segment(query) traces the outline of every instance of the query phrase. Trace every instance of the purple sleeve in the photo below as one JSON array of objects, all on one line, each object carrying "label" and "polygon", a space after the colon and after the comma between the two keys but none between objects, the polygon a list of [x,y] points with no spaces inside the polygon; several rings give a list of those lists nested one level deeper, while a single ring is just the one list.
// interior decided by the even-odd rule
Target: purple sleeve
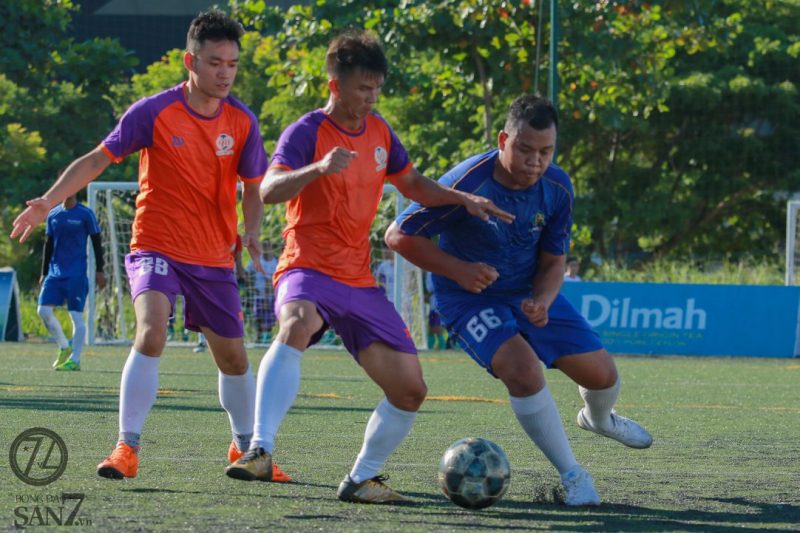
[{"label": "purple sleeve", "polygon": [[255,116],[250,115],[250,119],[251,127],[240,158],[237,170],[238,175],[242,178],[261,178],[267,170],[267,155],[265,151],[262,139]]},{"label": "purple sleeve", "polygon": [[397,174],[405,170],[408,166],[410,162],[409,156],[401,142],[391,127],[387,124],[390,134],[390,142],[389,157],[387,169],[387,175],[391,176],[392,175]]},{"label": "purple sleeve", "polygon": [[119,162],[128,155],[151,145],[153,141],[153,133],[155,118],[160,109],[155,98],[145,98],[132,105],[121,118],[114,129],[104,140],[102,144],[113,157],[115,162]]},{"label": "purple sleeve", "polygon": [[271,166],[282,166],[294,170],[301,168],[313,162],[317,137],[318,125],[308,121],[301,120],[292,124],[281,134],[271,161]]}]

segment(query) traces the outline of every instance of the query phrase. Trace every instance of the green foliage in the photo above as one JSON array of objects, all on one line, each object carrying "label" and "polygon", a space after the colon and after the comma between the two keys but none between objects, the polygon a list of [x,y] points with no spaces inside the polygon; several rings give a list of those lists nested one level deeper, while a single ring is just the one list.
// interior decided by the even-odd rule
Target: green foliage
[{"label": "green foliage", "polygon": [[563,121],[560,161],[572,173],[578,196],[576,223],[591,228],[592,242],[581,247],[582,256],[592,251],[621,263],[632,258],[681,257],[695,255],[773,257],[782,246],[786,192],[800,189],[799,154],[793,147],[799,139],[800,100],[796,97],[800,73],[791,51],[799,36],[800,4],[772,1],[767,9],[761,4],[729,1],[712,3],[645,4],[616,2],[613,9],[601,9],[600,4],[572,3],[565,10],[560,72],[563,84],[560,102]]},{"label": "green foliage", "polygon": [[[779,256],[784,241],[784,200],[800,186],[800,101],[798,97],[800,44],[800,4],[794,1],[638,2],[616,1],[561,3],[558,51],[560,127],[559,162],[573,177],[577,196],[573,239],[574,253],[586,258],[595,253],[614,264],[698,257],[763,259]],[[391,68],[378,109],[396,130],[418,168],[434,179],[465,157],[494,146],[507,104],[518,94],[536,90],[537,78],[544,80],[549,59],[545,49],[536,50],[539,3],[496,0],[452,0],[432,4],[421,0],[342,1],[321,0],[281,10],[260,0],[230,0],[230,11],[251,29],[242,40],[241,66],[234,92],[258,115],[267,150],[272,151],[282,130],[306,112],[324,105],[327,95],[324,52],[332,36],[348,27],[368,28],[384,41]],[[23,199],[41,192],[61,167],[97,142],[130,103],[185,79],[181,50],[174,50],[128,82],[124,77],[133,59],[112,41],[73,43],[64,38],[73,2],[48,0],[13,0],[0,6],[3,21],[0,88],[0,166],[11,179],[1,220],[6,226]],[[283,223],[283,208],[267,208],[263,235],[275,240]],[[131,159],[107,172],[103,179],[134,179],[136,160]],[[381,208],[372,240],[390,223],[389,209]],[[0,261],[15,264],[23,254],[9,255],[9,247],[0,240]],[[548,46],[548,13],[544,11],[542,46]]]},{"label": "green foliage", "polygon": [[[71,161],[94,147],[113,126],[114,117],[109,95],[112,86],[127,77],[136,59],[114,40],[98,38],[78,44],[66,38],[66,30],[76,6],[69,0],[6,0],[0,4],[0,113],[0,171],[4,179],[4,201],[0,209],[0,226],[7,228],[22,209],[25,200],[42,194]],[[0,239],[0,265],[13,265],[18,269],[21,287],[30,288],[39,276],[40,252],[43,232],[38,229],[25,247],[10,242],[5,231]]]},{"label": "green foliage", "polygon": [[584,279],[591,281],[662,283],[743,285],[784,285],[784,266],[778,259],[768,260],[759,260],[749,257],[737,261],[709,259],[705,261],[695,260],[669,260],[645,263],[629,268],[620,267],[612,262],[605,262],[599,265],[590,264],[583,275]]}]

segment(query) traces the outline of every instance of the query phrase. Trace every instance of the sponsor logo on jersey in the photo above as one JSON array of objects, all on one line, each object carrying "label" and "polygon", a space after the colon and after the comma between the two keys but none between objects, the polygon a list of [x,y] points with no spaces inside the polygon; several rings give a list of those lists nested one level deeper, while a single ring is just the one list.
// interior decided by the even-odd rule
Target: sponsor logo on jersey
[{"label": "sponsor logo on jersey", "polygon": [[216,140],[216,145],[217,149],[216,154],[218,156],[232,155],[234,153],[233,149],[234,143],[234,138],[230,135],[226,133],[221,133]]},{"label": "sponsor logo on jersey", "polygon": [[540,212],[537,212],[532,221],[531,228],[531,232],[539,232],[543,229],[546,224],[546,219],[544,213]]},{"label": "sponsor logo on jersey", "polygon": [[388,154],[385,148],[381,146],[375,147],[374,157],[377,164],[375,170],[380,171],[384,170],[387,166]]},{"label": "sponsor logo on jersey", "polygon": [[172,143],[174,147],[178,148],[184,145],[185,141],[182,137],[174,135],[172,137]]}]

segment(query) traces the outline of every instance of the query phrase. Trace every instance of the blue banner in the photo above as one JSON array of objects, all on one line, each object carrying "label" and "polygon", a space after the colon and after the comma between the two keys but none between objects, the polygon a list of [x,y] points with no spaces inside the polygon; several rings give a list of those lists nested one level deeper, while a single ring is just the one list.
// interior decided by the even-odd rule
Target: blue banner
[{"label": "blue banner", "polygon": [[607,349],[613,353],[785,357],[798,357],[798,311],[800,304],[800,287],[674,284],[569,282],[563,284],[562,293],[600,335]]}]

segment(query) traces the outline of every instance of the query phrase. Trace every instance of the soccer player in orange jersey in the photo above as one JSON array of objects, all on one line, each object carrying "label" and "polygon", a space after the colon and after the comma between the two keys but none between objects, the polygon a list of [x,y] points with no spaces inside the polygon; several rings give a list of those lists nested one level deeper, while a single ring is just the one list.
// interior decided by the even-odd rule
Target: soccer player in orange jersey
[{"label": "soccer player in orange jersey", "polygon": [[259,227],[264,213],[258,188],[268,164],[255,115],[241,102],[229,94],[238,70],[242,26],[220,11],[208,11],[194,19],[189,28],[184,62],[189,81],[134,103],[98,147],[74,161],[44,196],[26,202],[28,206],[15,221],[11,236],[25,240],[53,206],[99,176],[110,164],[140,151],[139,184],[130,254],[125,258],[136,318],[136,338],[122,373],[120,396],[119,438],[115,451],[98,466],[98,475],[111,479],[137,476],[139,440],[146,416],[157,397],[159,358],[165,346],[167,324],[178,294],[184,294],[186,328],[204,333],[219,371],[219,398],[229,417],[234,438],[227,453],[231,461],[249,447],[256,385],[244,349],[241,303],[234,274],[234,255],[237,239],[237,182],[243,182],[244,242],[252,257],[260,257]]},{"label": "soccer player in orange jersey", "polygon": [[339,487],[338,497],[346,502],[377,503],[405,500],[402,496],[385,485],[379,473],[386,460],[407,435],[427,392],[415,348],[406,326],[373,277],[370,268],[369,230],[381,198],[384,181],[389,180],[403,195],[429,206],[454,204],[483,219],[496,215],[509,222],[511,218],[487,199],[440,186],[414,169],[399,139],[383,118],[373,111],[388,69],[382,46],[365,32],[350,32],[335,38],[329,47],[326,61],[330,94],[326,107],[307,113],[283,132],[261,189],[261,198],[267,204],[287,202],[287,225],[283,234],[286,244],[274,276],[279,333],[261,361],[257,379],[256,422],[250,450],[225,470],[229,476],[244,480],[269,479],[276,431],[298,394],[300,382],[300,359],[305,348],[318,341],[328,327],[334,328],[353,357],[386,395],[369,419],[362,449],[353,467]]}]

